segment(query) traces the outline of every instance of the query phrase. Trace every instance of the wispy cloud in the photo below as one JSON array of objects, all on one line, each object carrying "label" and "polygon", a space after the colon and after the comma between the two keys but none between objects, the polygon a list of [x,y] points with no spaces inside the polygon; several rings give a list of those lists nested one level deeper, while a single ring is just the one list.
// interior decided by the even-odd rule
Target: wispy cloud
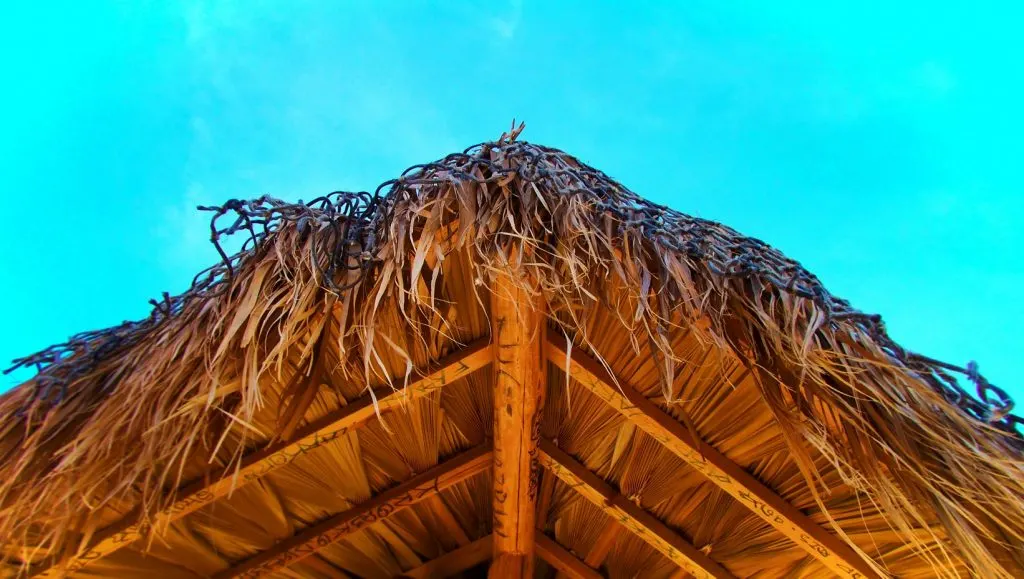
[{"label": "wispy cloud", "polygon": [[511,0],[506,8],[501,15],[488,18],[487,22],[489,27],[496,35],[505,40],[512,40],[521,26],[523,9],[522,0]]},{"label": "wispy cloud", "polygon": [[[196,211],[195,205],[219,203],[230,197],[253,197],[266,193],[289,200],[308,199],[335,189],[370,188],[411,164],[432,159],[464,145],[450,130],[447,121],[425,92],[409,85],[405,58],[407,40],[382,33],[370,52],[360,39],[334,32],[336,17],[310,9],[297,9],[281,19],[278,12],[230,3],[212,5],[199,2],[186,5],[182,14],[186,27],[186,46],[190,59],[190,82],[195,86],[184,192],[165,208],[157,232],[163,243],[165,267],[186,277],[217,258],[209,243],[208,215]],[[504,36],[511,37],[519,26],[522,4],[515,0],[500,20]],[[379,25],[371,9],[364,16],[354,7],[345,14],[370,29]]]}]

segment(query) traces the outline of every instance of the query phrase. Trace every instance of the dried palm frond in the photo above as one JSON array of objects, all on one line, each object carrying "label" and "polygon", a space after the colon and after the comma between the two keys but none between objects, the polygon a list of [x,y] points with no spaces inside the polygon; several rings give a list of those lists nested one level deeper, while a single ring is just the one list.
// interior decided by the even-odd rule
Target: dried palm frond
[{"label": "dried palm frond", "polygon": [[[907,351],[889,338],[879,317],[861,313],[827,291],[814,275],[762,242],[645,200],[591,167],[560,151],[519,141],[514,133],[410,170],[370,194],[339,192],[305,203],[290,204],[267,197],[212,207],[211,237],[224,258],[180,297],[163,296],[148,319],[86,334],[15,363],[40,370],[34,378],[0,398],[0,544],[36,547],[43,554],[76,548],[130,505],[147,517],[174,501],[174,489],[214,467],[231,469],[245,451],[290,431],[301,420],[383,384],[401,390],[414,369],[486,331],[486,292],[495,271],[508,271],[543,295],[552,327],[607,365],[625,383],[660,393],[660,401],[693,431],[735,446],[724,450],[769,478],[798,480],[804,502],[837,532],[851,527],[828,494],[841,486],[863,499],[873,530],[896,533],[916,547],[904,556],[923,558],[936,570],[960,564],[1008,577],[1022,564],[1014,545],[1024,544],[1024,446],[1008,396],[977,373],[975,364],[960,368]],[[364,430],[357,445],[332,450],[339,462],[368,462],[367,479],[353,480],[342,494],[346,500],[436,462],[438,455],[487,436],[487,399],[451,400],[447,394],[418,402]],[[546,433],[605,476],[619,477],[630,490],[666,484],[672,477],[615,414],[552,368],[550,383],[564,395],[549,396]],[[415,558],[377,565],[371,553],[394,548],[395,539],[375,526],[334,549],[362,555],[367,575],[397,572]],[[624,541],[617,566],[629,573],[645,564],[645,547]],[[249,239],[238,255],[226,256],[220,240],[235,233]],[[329,466],[309,463],[310,476],[328,476]],[[474,524],[480,514],[456,510],[463,524]],[[385,438],[404,438],[400,451],[384,448]],[[957,374],[976,385],[976,398],[959,385]],[[456,502],[485,509],[462,490]],[[271,479],[281,488],[293,485],[283,473]],[[718,537],[723,529],[708,527],[699,536]],[[300,510],[293,498],[278,502]]]}]

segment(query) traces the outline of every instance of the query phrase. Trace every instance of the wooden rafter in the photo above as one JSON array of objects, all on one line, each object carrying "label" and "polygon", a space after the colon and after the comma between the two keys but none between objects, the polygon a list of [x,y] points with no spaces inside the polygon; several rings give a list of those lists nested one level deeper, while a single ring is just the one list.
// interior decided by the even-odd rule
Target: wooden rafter
[{"label": "wooden rafter", "polygon": [[722,567],[655,517],[619,494],[606,482],[548,440],[541,440],[539,457],[542,465],[565,483],[617,521],[626,529],[663,554],[673,562],[699,579],[710,578],[722,579],[734,577]]},{"label": "wooden rafter", "polygon": [[331,579],[348,579],[348,575],[325,559],[318,555],[314,555],[306,558],[303,562],[306,566]]},{"label": "wooden rafter", "polygon": [[151,525],[138,524],[138,513],[134,512],[100,532],[87,549],[67,558],[60,564],[39,569],[33,577],[56,577],[68,572],[74,572],[142,538],[151,527],[160,528],[189,514],[225,496],[232,491],[292,462],[298,457],[338,439],[348,432],[358,428],[375,417],[377,411],[384,413],[437,390],[486,366],[491,362],[493,354],[486,340],[481,340],[436,362],[434,369],[412,380],[406,389],[380,388],[372,397],[368,395],[298,429],[292,439],[279,442],[244,456],[239,468],[218,473],[210,483],[203,479],[178,491],[178,499],[166,509],[156,514]]},{"label": "wooden rafter", "polygon": [[694,469],[840,576],[855,578],[878,578],[878,574],[853,549],[818,525],[734,462],[703,441],[693,439],[689,430],[626,383],[614,379],[602,365],[579,350],[573,349],[567,360],[566,346],[550,339],[546,345],[546,357],[565,371],[582,386],[617,410],[638,428],[651,436]]},{"label": "wooden rafter", "polygon": [[446,577],[457,574],[486,561],[492,557],[492,535],[488,535],[465,545],[425,563],[421,566],[404,573],[401,577],[411,579],[426,579],[434,577]]},{"label": "wooden rafter", "polygon": [[536,554],[562,574],[573,579],[601,579],[602,575],[582,561],[554,540],[542,534],[537,534],[536,539]]},{"label": "wooden rafter", "polygon": [[436,521],[440,524],[446,534],[460,547],[467,545],[471,540],[468,535],[449,508],[440,495],[438,495],[426,501],[425,505],[428,511],[434,516]]},{"label": "wooden rafter", "polygon": [[363,503],[307,528],[267,550],[215,576],[215,579],[242,578],[255,578],[271,574],[317,552],[355,532],[385,519],[391,515],[430,497],[436,496],[439,492],[490,468],[492,463],[492,452],[488,446],[482,445],[448,460],[395,487],[381,493]]},{"label": "wooden rafter", "polygon": [[619,525],[613,520],[609,519],[596,540],[594,544],[583,559],[588,566],[597,569],[602,564],[614,545],[615,540],[619,531]]},{"label": "wooden rafter", "polygon": [[490,576],[511,577],[532,577],[534,565],[534,542],[539,468],[536,457],[540,415],[543,405],[545,370],[543,355],[544,333],[544,314],[536,299],[507,274],[499,274],[492,288],[491,311],[495,379],[494,386],[494,444],[493,513],[494,559]]},{"label": "wooden rafter", "polygon": [[543,531],[546,527],[550,512],[554,491],[555,476],[549,473],[541,472],[539,476],[541,481],[538,499],[537,498],[536,526],[538,530]]}]

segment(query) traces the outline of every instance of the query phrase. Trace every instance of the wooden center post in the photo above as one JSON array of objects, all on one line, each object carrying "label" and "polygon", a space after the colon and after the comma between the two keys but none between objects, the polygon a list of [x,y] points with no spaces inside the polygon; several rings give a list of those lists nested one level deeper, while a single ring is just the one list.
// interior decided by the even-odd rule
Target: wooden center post
[{"label": "wooden center post", "polygon": [[545,319],[542,301],[508,273],[501,273],[496,276],[491,295],[491,316],[495,379],[494,402],[493,559],[488,577],[513,578],[533,578],[536,528],[535,518],[540,466],[538,459],[538,444],[545,389],[544,340]]}]

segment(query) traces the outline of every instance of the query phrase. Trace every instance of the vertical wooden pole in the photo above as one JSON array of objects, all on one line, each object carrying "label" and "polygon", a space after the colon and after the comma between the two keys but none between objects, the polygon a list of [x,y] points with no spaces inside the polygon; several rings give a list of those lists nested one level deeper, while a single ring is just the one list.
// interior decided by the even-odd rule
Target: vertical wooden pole
[{"label": "vertical wooden pole", "polygon": [[507,273],[498,275],[492,288],[491,315],[495,376],[494,409],[495,413],[494,440],[493,536],[494,560],[489,572],[489,577],[532,578],[534,570],[535,515],[540,467],[538,461],[538,449],[540,413],[543,405],[545,375],[543,362],[544,314],[538,300],[523,289]]}]

